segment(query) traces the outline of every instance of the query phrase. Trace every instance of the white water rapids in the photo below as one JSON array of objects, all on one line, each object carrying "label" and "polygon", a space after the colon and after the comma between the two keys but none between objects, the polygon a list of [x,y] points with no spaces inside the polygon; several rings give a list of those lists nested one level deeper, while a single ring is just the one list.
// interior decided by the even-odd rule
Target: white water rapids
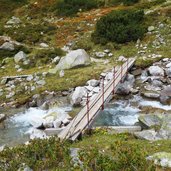
[{"label": "white water rapids", "polygon": [[[116,101],[110,103],[105,106],[105,110],[100,112],[94,124],[98,126],[121,126],[133,125],[138,121],[139,111],[140,111],[138,107],[141,106],[141,108],[144,106],[150,106],[154,108],[158,108],[168,111],[166,110],[171,110],[171,106],[163,105],[159,103],[161,102],[156,101],[152,101],[144,99],[138,96],[134,96],[132,99],[128,100],[120,100],[116,102]],[[40,118],[41,118],[49,113],[54,111],[60,114],[61,116],[68,113],[72,108],[71,108],[70,104],[64,104],[64,105],[56,107],[53,108],[47,111],[46,110],[42,110],[39,108],[31,108],[17,114],[9,118],[5,121],[3,126],[0,127],[0,146],[5,145],[3,144],[14,145],[21,143],[23,143],[29,140],[29,135],[25,134],[33,127],[29,124],[33,117]],[[136,106],[135,104],[136,101]]]}]

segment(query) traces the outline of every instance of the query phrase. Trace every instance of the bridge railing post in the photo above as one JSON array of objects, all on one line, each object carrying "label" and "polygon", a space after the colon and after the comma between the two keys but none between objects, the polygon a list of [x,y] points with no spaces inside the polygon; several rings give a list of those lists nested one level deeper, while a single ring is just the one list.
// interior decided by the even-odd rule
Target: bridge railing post
[{"label": "bridge railing post", "polygon": [[129,59],[127,59],[126,63],[127,61],[127,75],[128,73],[128,69],[129,65],[128,67],[129,63]]},{"label": "bridge railing post", "polygon": [[113,96],[115,93],[115,74],[116,70],[114,66],[113,71]]},{"label": "bridge railing post", "polygon": [[123,81],[123,63],[121,66],[121,84]]},{"label": "bridge railing post", "polygon": [[104,109],[104,77],[101,77],[102,83],[102,106],[101,107],[103,111]]},{"label": "bridge railing post", "polygon": [[89,103],[89,93],[87,91],[87,100],[86,104],[87,108],[87,120],[88,130],[90,128],[90,124],[89,111],[90,110]]}]

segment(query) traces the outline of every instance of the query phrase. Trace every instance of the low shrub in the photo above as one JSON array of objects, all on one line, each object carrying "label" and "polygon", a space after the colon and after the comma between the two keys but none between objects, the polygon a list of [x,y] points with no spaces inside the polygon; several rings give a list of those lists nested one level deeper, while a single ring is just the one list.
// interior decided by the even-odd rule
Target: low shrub
[{"label": "low shrub", "polygon": [[124,43],[132,41],[136,41],[138,39],[142,38],[147,29],[147,28],[144,24],[144,11],[142,10],[137,10],[131,9],[133,10],[125,10],[113,11],[107,15],[103,17],[97,22],[95,31],[92,35],[92,38],[95,43],[105,44],[108,42]]},{"label": "low shrub", "polygon": [[121,4],[128,5],[132,5],[139,2],[139,0],[110,0],[107,5],[117,5]]},{"label": "low shrub", "polygon": [[69,150],[68,146],[62,143],[54,138],[49,138],[51,139],[43,140],[33,140],[29,145],[25,146],[23,145],[18,147],[12,148],[14,149],[6,148],[4,151],[0,152],[0,170],[4,170],[11,171],[17,170],[22,167],[23,163],[24,164],[28,166],[32,169],[36,171],[37,170],[44,170],[54,168],[60,168],[61,170],[65,167],[64,171],[68,165],[69,167],[70,159],[69,154]]},{"label": "low shrub", "polygon": [[113,144],[111,144],[110,149],[111,154],[106,153],[103,149],[100,150],[94,147],[94,148],[89,147],[91,148],[88,150],[82,150],[80,153],[80,159],[84,164],[84,166],[85,170],[89,170],[104,171],[108,170],[109,171],[122,171],[120,170],[127,171],[131,171],[135,170],[142,171],[152,171],[156,170],[152,163],[148,163],[150,162],[146,160],[147,155],[148,157],[147,151],[142,149],[141,145],[134,143],[133,144],[129,143],[128,144],[123,141],[119,140],[118,140]]},{"label": "low shrub", "polygon": [[59,2],[58,2],[56,6],[58,15],[65,16],[71,16],[76,14],[77,12],[82,11],[90,10],[91,9],[96,8],[100,5],[102,4],[97,0],[63,0]]},{"label": "low shrub", "polygon": [[48,23],[43,23],[41,24],[26,24],[25,28],[24,26],[23,28],[22,26],[16,29],[14,28],[9,28],[4,30],[5,33],[13,39],[19,42],[31,44],[39,43],[37,42],[43,41],[43,38],[42,33],[45,34],[49,34],[47,35],[54,33],[54,32],[57,28],[55,26],[47,24]]},{"label": "low shrub", "polygon": [[51,60],[57,56],[64,56],[65,54],[66,53],[59,48],[55,48],[51,49],[38,49],[33,52],[30,56],[30,59],[34,59],[30,61],[32,61],[34,66],[40,66],[40,65],[49,63]]}]

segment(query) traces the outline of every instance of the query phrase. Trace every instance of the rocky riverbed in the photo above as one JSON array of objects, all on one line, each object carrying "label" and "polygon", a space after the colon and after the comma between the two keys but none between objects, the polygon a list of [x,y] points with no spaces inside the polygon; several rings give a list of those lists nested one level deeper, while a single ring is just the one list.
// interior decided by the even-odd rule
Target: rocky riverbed
[{"label": "rocky riverbed", "polygon": [[[157,140],[158,134],[160,131],[160,139],[170,138],[170,116],[171,110],[170,103],[171,101],[169,81],[171,76],[168,71],[170,67],[171,60],[167,59],[162,59],[162,60],[145,69],[145,70],[134,68],[130,72],[125,79],[124,82],[119,85],[114,99],[107,103],[106,103],[104,111],[101,111],[94,123],[94,126],[125,126],[140,125],[144,131],[135,134],[137,137],[150,140]],[[86,105],[87,97],[93,99],[101,89],[102,84],[101,80],[97,80],[89,80],[85,86],[81,87],[76,87],[71,93],[66,91],[66,96],[54,97],[41,103],[40,107],[26,109],[22,112],[17,113],[3,121],[1,125],[1,145],[6,144],[13,144],[26,142],[27,140],[37,138],[45,138],[50,135],[54,135],[54,131],[56,131],[56,135],[70,122],[71,118],[69,114],[75,106],[82,106]],[[113,70],[103,73],[102,73],[105,79],[104,81],[105,85],[113,76]],[[168,121],[164,128],[163,124],[167,118]],[[151,118],[152,114],[155,118]],[[159,130],[155,130],[156,126]],[[158,122],[160,119],[160,125]],[[149,126],[149,121],[151,125]],[[148,120],[148,122],[144,121]]]}]

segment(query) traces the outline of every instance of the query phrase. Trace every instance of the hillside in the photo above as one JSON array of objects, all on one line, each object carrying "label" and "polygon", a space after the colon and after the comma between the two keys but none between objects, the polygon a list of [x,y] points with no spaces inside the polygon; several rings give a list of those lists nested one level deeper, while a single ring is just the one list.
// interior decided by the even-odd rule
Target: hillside
[{"label": "hillside", "polygon": [[[0,107],[1,113],[5,112],[7,118],[11,117],[12,110],[17,110],[21,108],[47,108],[46,103],[51,105],[51,99],[55,101],[51,106],[55,106],[59,97],[63,97],[70,98],[76,87],[84,87],[90,79],[99,81],[100,73],[108,73],[114,66],[122,64],[122,60],[132,57],[136,59],[135,65],[131,73],[135,76],[134,83],[128,93],[116,95],[115,100],[127,102],[127,100],[141,110],[140,114],[171,114],[170,106],[171,98],[169,86],[171,82],[171,71],[168,65],[171,57],[171,0],[165,0],[81,0],[0,0],[0,7],[0,96]],[[112,130],[104,129],[95,129],[90,136],[86,134],[81,141],[71,143],[67,141],[62,143],[55,138],[40,140],[33,140],[27,145],[21,145],[12,149],[8,148],[0,153],[0,170],[21,170],[24,168],[36,170],[96,170],[103,171],[121,170],[125,171],[134,170],[142,171],[165,170],[169,170],[171,165],[162,167],[162,163],[157,164],[145,159],[156,152],[168,152],[167,159],[169,163],[171,141],[168,133],[166,138],[158,138],[157,134],[149,133],[155,139],[148,141],[128,133],[116,134],[110,134]],[[150,98],[149,102],[154,99],[158,102],[162,104],[162,108],[151,106],[138,106],[138,100],[131,101],[134,96]],[[73,102],[73,109],[69,112],[70,116],[74,117],[80,109],[74,106],[85,102],[83,96],[79,102]],[[163,128],[164,122],[168,119],[162,117],[162,124],[148,127],[159,134]],[[77,156],[75,160],[69,155],[69,150],[80,148],[80,157]],[[74,56],[86,56],[80,60],[73,60]],[[146,78],[142,81],[140,81],[143,76]],[[131,84],[128,79],[126,84]],[[159,68],[150,68],[155,66]],[[167,95],[167,99],[163,98]]]}]

